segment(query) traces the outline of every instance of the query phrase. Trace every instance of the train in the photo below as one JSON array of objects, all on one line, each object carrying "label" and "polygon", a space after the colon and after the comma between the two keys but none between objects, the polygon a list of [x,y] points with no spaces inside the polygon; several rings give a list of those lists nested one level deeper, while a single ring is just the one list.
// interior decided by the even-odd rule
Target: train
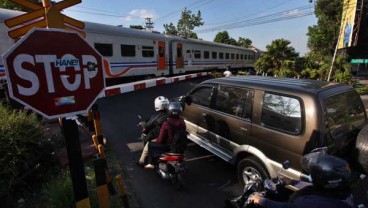
[{"label": "train", "polygon": [[[105,69],[106,84],[112,85],[124,80],[152,78],[218,70],[223,71],[229,67],[233,70],[240,69],[252,69],[256,60],[259,58],[260,54],[259,50],[195,39],[172,36],[150,31],[139,30],[117,26],[88,22],[84,22],[85,26],[84,31],[86,35],[85,40],[101,54],[110,64],[110,68]],[[16,41],[7,36],[9,29],[4,23],[5,20],[25,13],[23,12],[5,9],[0,9],[0,54],[3,55]],[[2,58],[0,61],[0,80],[4,80],[6,77]]]}]

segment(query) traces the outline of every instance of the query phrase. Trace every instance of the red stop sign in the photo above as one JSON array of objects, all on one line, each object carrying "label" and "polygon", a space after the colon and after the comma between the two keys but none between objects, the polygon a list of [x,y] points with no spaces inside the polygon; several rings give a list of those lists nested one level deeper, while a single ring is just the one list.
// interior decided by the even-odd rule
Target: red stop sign
[{"label": "red stop sign", "polygon": [[10,96],[11,97],[31,109],[50,119],[59,117],[63,117],[86,113],[89,108],[100,95],[105,88],[104,69],[102,56],[76,33],[58,29],[42,29],[38,28],[32,30],[12,47],[4,56],[4,60]]}]

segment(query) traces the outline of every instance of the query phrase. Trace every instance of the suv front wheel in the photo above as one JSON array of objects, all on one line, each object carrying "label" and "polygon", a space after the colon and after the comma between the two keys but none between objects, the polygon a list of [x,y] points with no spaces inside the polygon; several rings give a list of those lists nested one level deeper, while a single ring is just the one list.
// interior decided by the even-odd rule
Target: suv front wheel
[{"label": "suv front wheel", "polygon": [[246,158],[241,160],[238,164],[237,170],[238,178],[242,186],[246,186],[244,185],[249,181],[253,179],[259,178],[263,181],[264,179],[269,178],[269,175],[267,170],[263,166],[261,161],[259,161],[256,157],[252,156]]}]

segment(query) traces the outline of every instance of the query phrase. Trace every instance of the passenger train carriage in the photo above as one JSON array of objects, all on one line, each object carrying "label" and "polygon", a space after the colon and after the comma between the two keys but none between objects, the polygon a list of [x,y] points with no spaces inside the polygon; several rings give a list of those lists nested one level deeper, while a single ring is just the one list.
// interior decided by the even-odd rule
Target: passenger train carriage
[{"label": "passenger train carriage", "polygon": [[[244,68],[252,68],[259,55],[256,50],[229,45],[194,39],[189,39],[173,36],[169,36],[154,32],[138,30],[116,26],[85,22],[86,41],[110,62],[110,68],[105,70],[105,73],[107,81],[118,80],[131,77],[140,78],[166,76],[216,70],[224,70],[227,66],[233,69]],[[2,55],[16,42],[7,35],[9,29],[4,25],[4,20],[23,14],[22,12],[4,9],[0,9],[0,54]],[[2,58],[0,61],[0,79],[5,79],[5,72]]]}]

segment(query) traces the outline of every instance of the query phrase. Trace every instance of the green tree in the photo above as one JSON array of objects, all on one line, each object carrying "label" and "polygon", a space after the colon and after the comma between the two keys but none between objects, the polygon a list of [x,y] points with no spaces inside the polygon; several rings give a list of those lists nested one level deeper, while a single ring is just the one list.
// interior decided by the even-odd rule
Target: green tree
[{"label": "green tree", "polygon": [[232,45],[238,45],[237,41],[234,38],[230,37],[227,31],[222,31],[224,32],[218,32],[215,37],[214,40],[214,42],[222,43]]},{"label": "green tree", "polygon": [[192,14],[192,11],[185,8],[183,12],[182,10],[181,17],[178,22],[177,27],[178,35],[187,38],[192,36],[193,30],[196,27],[202,26],[204,23],[205,22],[202,22],[201,12],[199,11],[198,10],[197,14]]},{"label": "green tree", "polygon": [[327,55],[333,55],[335,47],[339,37],[341,17],[342,13],[342,0],[317,0],[315,8],[315,14],[318,19],[317,25],[309,26],[307,35],[309,36],[307,45],[309,49],[310,49],[312,53],[317,53],[320,57]]},{"label": "green tree", "polygon": [[[318,19],[317,24],[309,27],[308,30],[308,41],[307,45],[310,51],[306,56],[306,60],[305,69],[300,73],[305,77],[326,80],[331,67],[333,54],[340,34],[340,28],[343,6],[343,1],[339,0],[316,0],[315,14]],[[348,63],[346,55],[341,54],[336,57],[335,62],[332,68],[333,73],[331,78],[337,81],[347,83],[351,76],[351,67]]]},{"label": "green tree", "polygon": [[224,32],[218,32],[215,37],[214,40],[214,42],[221,43],[227,43],[229,41],[230,37],[227,31],[222,31]]},{"label": "green tree", "polygon": [[164,24],[163,26],[165,29],[164,34],[169,35],[173,35],[177,36],[178,34],[178,32],[176,28],[173,24],[174,23],[169,23],[171,24]]},{"label": "green tree", "polygon": [[255,66],[257,71],[260,72],[270,73],[274,75],[285,77],[286,76],[295,76],[295,60],[299,55],[295,51],[295,50],[291,45],[289,47],[290,41],[283,39],[275,39],[271,44],[266,46],[267,51],[262,54],[260,58],[257,62]]},{"label": "green tree", "polygon": [[239,37],[238,42],[237,40],[237,45],[241,47],[248,48],[252,45],[252,41],[248,38]]},{"label": "green tree", "polygon": [[192,11],[185,8],[181,13],[181,17],[178,21],[177,27],[176,28],[172,22],[169,23],[171,24],[164,24],[163,26],[165,30],[163,33],[169,35],[181,36],[187,38],[191,38],[198,39],[198,38],[197,34],[193,32],[193,28],[201,26],[205,23],[203,22],[202,21],[201,13],[199,10],[197,14],[192,14]]}]

